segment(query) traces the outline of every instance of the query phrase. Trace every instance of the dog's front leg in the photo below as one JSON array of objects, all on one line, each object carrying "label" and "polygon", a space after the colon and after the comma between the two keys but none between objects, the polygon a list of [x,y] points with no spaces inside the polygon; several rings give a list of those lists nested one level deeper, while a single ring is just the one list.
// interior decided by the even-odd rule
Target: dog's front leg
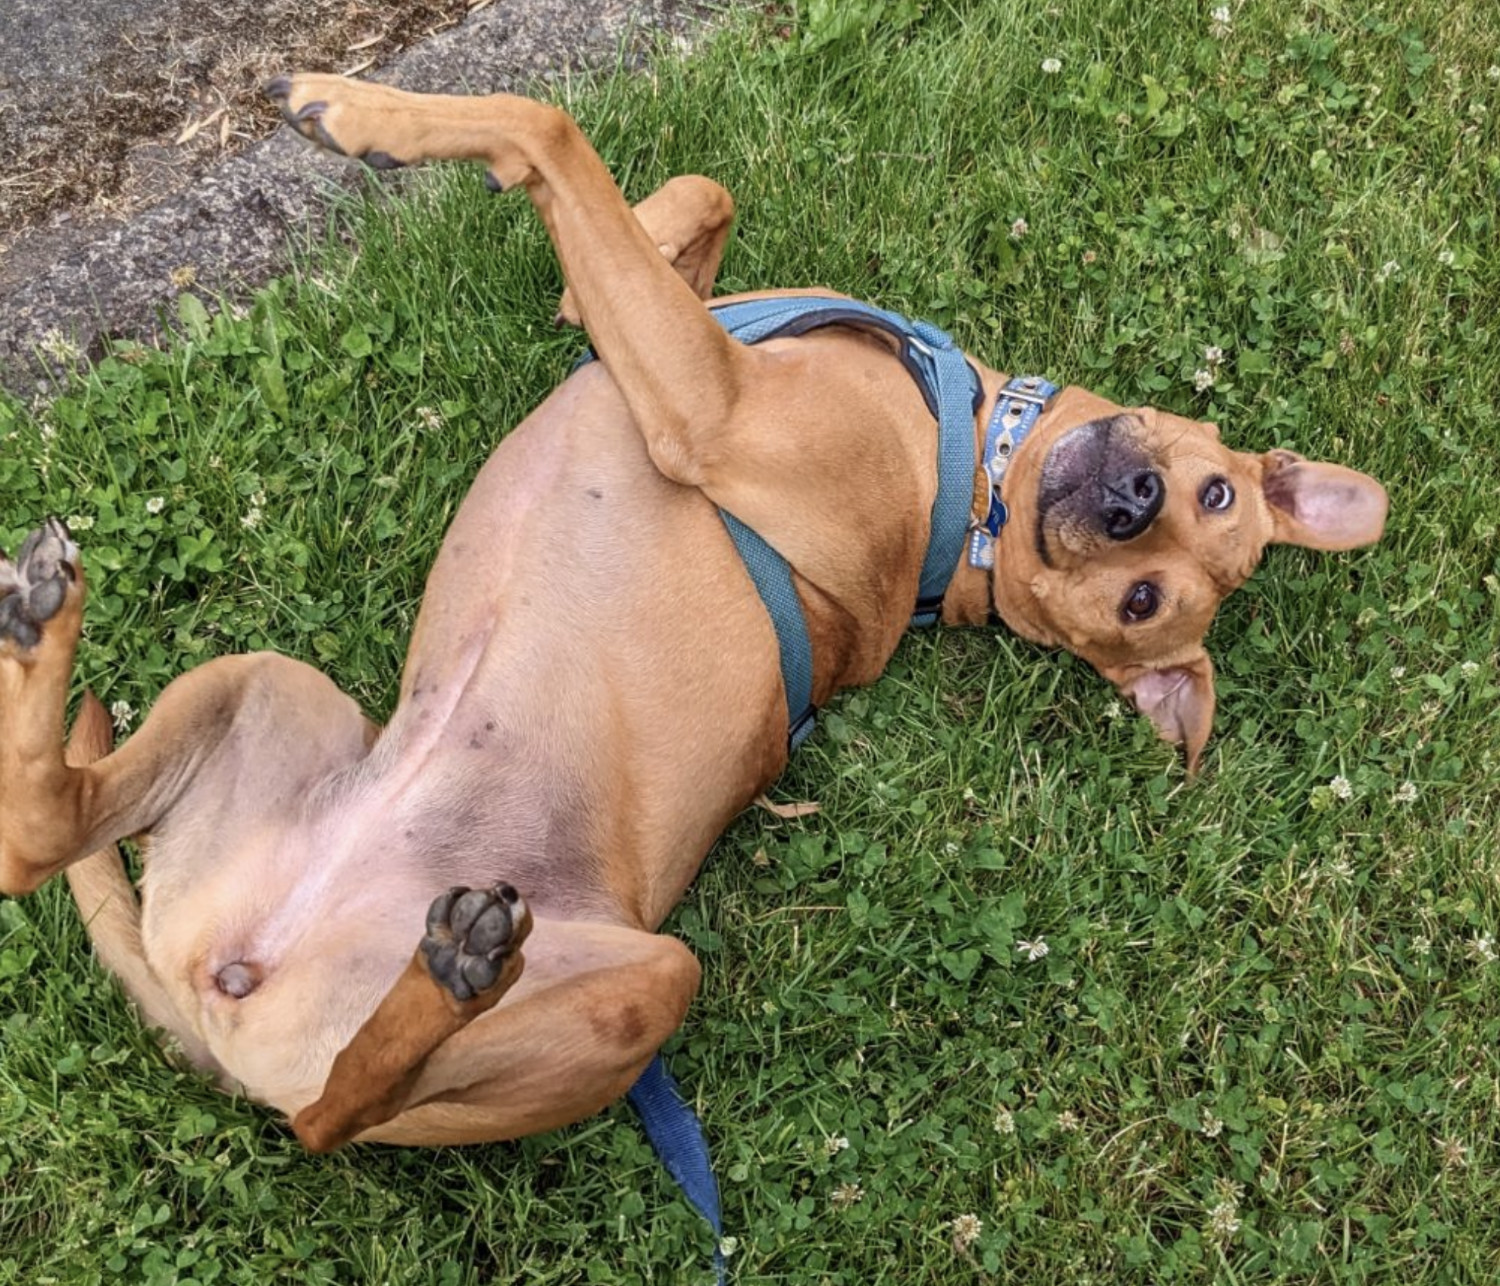
[{"label": "dog's front leg", "polygon": [[[595,348],[621,390],[657,467],[673,481],[702,486],[713,470],[721,433],[733,414],[754,360],[709,315],[695,289],[677,272],[629,207],[604,165],[573,120],[556,107],[508,94],[473,97],[416,94],[335,76],[305,74],[273,81],[266,89],[292,125],[311,140],[382,169],[441,158],[482,161],[492,188],[524,187],[545,223],[561,262],[571,298]],[[707,220],[711,247],[719,247],[732,210],[727,207]]]},{"label": "dog's front leg", "polygon": [[[325,1152],[356,1137],[412,1145],[430,1145],[514,1138],[562,1126],[597,1112],[627,1090],[665,1039],[679,1026],[699,981],[699,968],[692,954],[676,939],[614,925],[541,920],[536,925],[516,891],[503,884],[489,891],[453,889],[433,903],[424,940],[386,997],[335,1060],[320,1098],[296,1114],[292,1126],[305,1146]],[[531,961],[523,986],[521,945],[529,936]]]}]

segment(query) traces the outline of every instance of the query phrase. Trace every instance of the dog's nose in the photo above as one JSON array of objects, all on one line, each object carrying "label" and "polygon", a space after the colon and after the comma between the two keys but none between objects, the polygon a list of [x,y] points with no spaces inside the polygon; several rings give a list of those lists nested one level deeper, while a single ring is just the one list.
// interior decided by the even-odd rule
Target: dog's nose
[{"label": "dog's nose", "polygon": [[1105,484],[1101,517],[1105,533],[1111,540],[1124,541],[1134,538],[1146,530],[1159,513],[1165,498],[1165,486],[1160,475],[1151,468],[1135,468]]}]

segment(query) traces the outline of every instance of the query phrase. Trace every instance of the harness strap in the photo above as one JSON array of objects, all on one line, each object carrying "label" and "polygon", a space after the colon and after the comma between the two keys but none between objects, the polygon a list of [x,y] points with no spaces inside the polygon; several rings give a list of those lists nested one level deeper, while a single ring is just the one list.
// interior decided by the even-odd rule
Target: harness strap
[{"label": "harness strap", "polygon": [[[829,325],[847,325],[880,331],[899,340],[898,357],[921,391],[925,404],[938,423],[938,490],[932,506],[928,549],[923,564],[912,624],[921,627],[937,623],[945,591],[964,551],[974,493],[973,418],[983,400],[983,388],[976,372],[945,331],[924,321],[912,320],[858,301],[795,295],[711,306],[710,311],[732,337],[747,345],[778,337],[797,336]],[[816,710],[812,701],[813,656],[806,622],[789,563],[763,538],[722,507],[719,512],[771,618],[776,633],[788,710],[789,750],[796,750],[814,728]],[[574,369],[595,359],[591,348],[580,358]]]},{"label": "harness strap", "polygon": [[709,309],[731,336],[749,345],[771,338],[797,336],[828,325],[849,325],[883,332],[899,340],[898,358],[918,386],[928,410],[938,422],[939,488],[932,508],[928,549],[924,560],[912,625],[933,625],[940,617],[942,599],[964,549],[973,492],[973,418],[984,398],[979,376],[946,332],[926,321],[909,319],[862,302],[811,297],[786,297],[719,305]]}]

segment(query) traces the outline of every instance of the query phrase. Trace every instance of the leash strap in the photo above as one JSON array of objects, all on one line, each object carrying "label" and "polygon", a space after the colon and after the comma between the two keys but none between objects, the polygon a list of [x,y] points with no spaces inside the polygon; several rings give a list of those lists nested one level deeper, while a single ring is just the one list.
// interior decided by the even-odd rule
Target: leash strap
[{"label": "leash strap", "polygon": [[659,1053],[626,1095],[658,1157],[691,1204],[709,1224],[715,1236],[715,1269],[718,1286],[725,1286],[725,1260],[722,1248],[723,1232],[718,1190],[705,1137],[697,1116],[686,1103]]}]

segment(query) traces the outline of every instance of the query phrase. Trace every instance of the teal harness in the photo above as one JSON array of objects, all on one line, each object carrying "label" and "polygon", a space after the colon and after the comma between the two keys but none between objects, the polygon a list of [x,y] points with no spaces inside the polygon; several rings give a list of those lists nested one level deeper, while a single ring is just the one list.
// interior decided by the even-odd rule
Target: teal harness
[{"label": "teal harness", "polygon": [[[745,344],[801,334],[833,324],[880,331],[898,340],[898,357],[919,388],[929,411],[938,422],[938,491],[932,507],[930,534],[911,623],[922,627],[939,621],[946,591],[961,556],[976,568],[993,568],[995,542],[1008,514],[999,492],[1013,452],[1037,420],[1056,387],[1039,377],[1014,378],[999,396],[987,427],[980,461],[975,462],[974,420],[984,396],[978,374],[945,332],[926,321],[908,319],[864,303],[815,297],[788,297],[719,305],[709,310],[731,336]],[[766,540],[722,507],[720,514],[775,627],[788,710],[789,749],[795,750],[814,728],[812,648],[790,565]],[[701,1126],[658,1054],[627,1095],[661,1160],[689,1200],[722,1240],[719,1196]],[[983,471],[990,501],[984,517],[972,519],[977,469]],[[725,1280],[724,1255],[716,1245],[715,1266],[720,1286]],[[591,349],[579,360],[578,367],[595,359]]]},{"label": "teal harness", "polygon": [[[911,624],[930,625],[939,620],[945,591],[965,548],[974,493],[974,419],[984,395],[978,374],[945,332],[925,321],[914,321],[858,301],[791,296],[714,306],[710,311],[731,336],[745,344],[798,335],[834,324],[884,332],[898,341],[898,358],[919,387],[929,411],[938,421],[939,484],[931,515],[931,532]],[[812,648],[790,565],[766,540],[722,507],[719,512],[765,605],[776,632],[788,711],[789,749],[796,750],[814,727]]]}]

